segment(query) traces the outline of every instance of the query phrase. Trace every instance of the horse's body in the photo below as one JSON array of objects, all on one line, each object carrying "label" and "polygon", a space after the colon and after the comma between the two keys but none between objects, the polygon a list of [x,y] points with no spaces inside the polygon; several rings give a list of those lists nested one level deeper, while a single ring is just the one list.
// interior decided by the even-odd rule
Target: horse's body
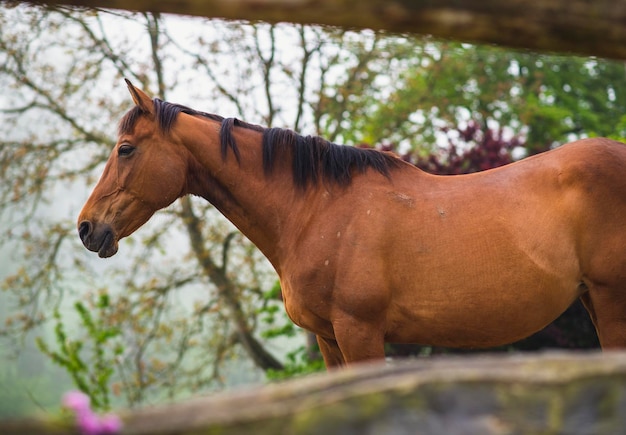
[{"label": "horse's body", "polygon": [[[585,139],[495,170],[464,176],[432,176],[391,156],[363,150],[347,151],[318,139],[306,139],[286,131],[266,130],[151,99],[128,84],[137,106],[122,120],[119,140],[101,179],[79,216],[79,232],[86,247],[108,257],[117,251],[117,241],[135,231],[158,209],[187,194],[201,195],[212,203],[264,252],[279,274],[287,313],[295,323],[315,333],[328,366],[384,357],[384,341],[465,347],[485,347],[508,343],[535,333],[560,315],[579,296],[591,314],[603,348],[626,345],[626,145],[604,139]],[[304,162],[314,166],[303,171]]]}]

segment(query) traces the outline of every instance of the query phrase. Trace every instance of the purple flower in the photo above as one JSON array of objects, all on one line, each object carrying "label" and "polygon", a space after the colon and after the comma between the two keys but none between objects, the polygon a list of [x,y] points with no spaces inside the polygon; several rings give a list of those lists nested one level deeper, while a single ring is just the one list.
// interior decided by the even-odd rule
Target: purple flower
[{"label": "purple flower", "polygon": [[115,434],[121,431],[122,425],[120,418],[116,415],[112,414],[107,414],[100,419],[101,430],[101,434],[105,435],[106,434]]},{"label": "purple flower", "polygon": [[103,433],[101,429],[101,422],[98,416],[90,410],[81,413],[77,413],[76,418],[76,422],[78,427],[83,435],[100,435]]},{"label": "purple flower", "polygon": [[81,392],[77,391],[72,391],[67,393],[63,396],[62,403],[63,407],[72,410],[77,413],[83,412],[89,410],[90,410],[90,398],[85,394]]},{"label": "purple flower", "polygon": [[90,409],[90,397],[83,393],[77,391],[73,391],[65,394],[62,400],[63,407],[72,410],[76,415],[76,424],[82,435],[113,435],[119,433],[122,427],[122,422],[116,415],[110,414],[100,417]]}]

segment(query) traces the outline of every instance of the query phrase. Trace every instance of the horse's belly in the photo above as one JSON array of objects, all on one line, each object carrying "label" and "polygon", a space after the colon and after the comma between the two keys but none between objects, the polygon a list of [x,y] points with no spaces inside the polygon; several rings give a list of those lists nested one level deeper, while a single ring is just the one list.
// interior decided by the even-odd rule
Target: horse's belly
[{"label": "horse's belly", "polygon": [[510,286],[476,288],[471,285],[437,291],[422,291],[415,289],[415,296],[422,294],[422,298],[411,302],[401,299],[392,301],[388,318],[387,341],[454,347],[490,347],[510,343],[526,337],[540,330],[559,316],[579,295],[577,287],[574,282],[568,283],[542,278],[542,286],[530,279],[527,284],[510,282]]}]

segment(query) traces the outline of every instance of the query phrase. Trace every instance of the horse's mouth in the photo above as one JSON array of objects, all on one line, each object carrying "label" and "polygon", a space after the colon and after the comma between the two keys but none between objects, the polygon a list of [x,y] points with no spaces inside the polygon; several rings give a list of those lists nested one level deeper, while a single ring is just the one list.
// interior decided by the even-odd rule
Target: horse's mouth
[{"label": "horse's mouth", "polygon": [[104,258],[113,256],[118,251],[118,246],[114,231],[109,224],[103,224],[97,225],[88,220],[81,220],[78,225],[78,233],[84,247],[93,252],[97,252],[99,257]]},{"label": "horse's mouth", "polygon": [[100,258],[107,258],[112,256],[116,254],[118,249],[113,233],[109,231],[107,231],[97,252]]}]

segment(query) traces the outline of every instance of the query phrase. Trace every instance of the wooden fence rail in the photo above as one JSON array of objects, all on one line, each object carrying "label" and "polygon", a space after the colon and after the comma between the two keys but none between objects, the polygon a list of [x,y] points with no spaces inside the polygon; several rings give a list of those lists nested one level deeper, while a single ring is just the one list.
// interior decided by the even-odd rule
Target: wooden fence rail
[{"label": "wooden fence rail", "polygon": [[[355,435],[379,434],[436,435],[446,434],[483,435],[523,434],[613,435],[626,432],[626,353],[549,353],[530,355],[499,355],[457,358],[437,358],[398,363],[385,366],[365,366],[327,374],[315,375],[278,384],[212,395],[166,406],[159,406],[122,414],[124,425],[123,435],[241,434],[268,435],[292,434]],[[70,425],[31,420],[0,423],[0,435],[53,435],[78,433]]]},{"label": "wooden fence rail", "polygon": [[324,24],[349,28],[364,28],[421,34],[429,34],[442,38],[473,42],[493,43],[513,47],[556,52],[569,52],[602,57],[626,59],[626,0],[480,0],[468,1],[446,0],[214,0],[46,0],[32,3],[64,4],[103,8],[113,8],[142,11],[163,12],[235,19]]}]

